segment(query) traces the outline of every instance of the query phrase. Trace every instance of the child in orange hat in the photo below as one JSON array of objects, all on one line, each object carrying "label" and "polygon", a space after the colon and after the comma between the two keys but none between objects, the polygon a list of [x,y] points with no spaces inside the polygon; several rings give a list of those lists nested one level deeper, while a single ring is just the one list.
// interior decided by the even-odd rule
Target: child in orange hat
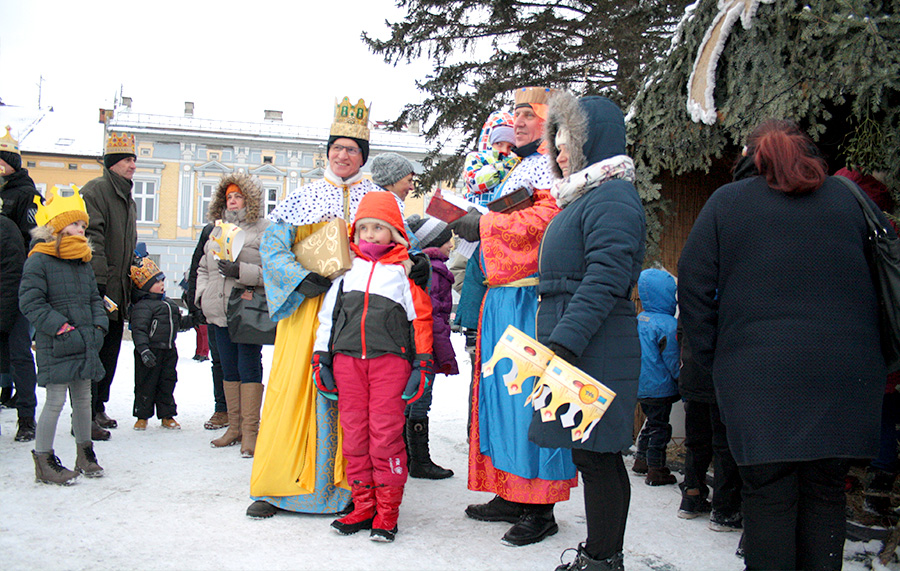
[{"label": "child in orange hat", "polygon": [[140,265],[131,266],[130,275],[136,289],[132,289],[132,305],[130,311],[130,326],[134,343],[135,365],[135,394],[133,414],[137,419],[134,430],[145,430],[155,407],[156,416],[161,419],[162,429],[181,429],[180,424],[173,418],[178,414],[173,392],[178,379],[176,368],[178,357],[175,339],[178,332],[192,328],[194,324],[192,316],[180,314],[179,307],[165,297],[165,275],[149,257],[139,259]]},{"label": "child in orange hat", "polygon": [[[97,288],[96,280],[90,262],[92,255],[91,247],[84,235],[89,219],[83,201],[76,187],[73,196],[61,197],[55,187],[48,192],[45,204],[41,205],[39,197],[34,198],[38,206],[35,220],[39,226],[31,231],[37,242],[30,252],[24,266],[19,291],[19,308],[35,329],[37,378],[38,385],[46,389],[46,397],[36,428],[33,454],[36,481],[49,484],[70,485],[80,473],[88,477],[103,476],[103,470],[96,461],[91,438],[91,379],[102,378],[105,370],[98,356],[108,325],[107,314]],[[67,393],[71,396],[72,423],[77,449],[75,471],[64,468],[53,450],[54,435]]]},{"label": "child in orange hat", "polygon": [[400,504],[407,476],[407,458],[403,437],[406,405],[423,395],[432,366],[432,308],[429,296],[409,279],[410,262],[403,218],[392,193],[370,191],[360,202],[350,236],[355,257],[350,270],[334,282],[325,297],[319,316],[320,323],[314,347],[313,375],[319,390],[326,397],[337,400],[343,434],[342,449],[355,510],[330,524],[341,534],[351,534],[364,529],[371,529],[371,540],[391,542],[395,537]]}]

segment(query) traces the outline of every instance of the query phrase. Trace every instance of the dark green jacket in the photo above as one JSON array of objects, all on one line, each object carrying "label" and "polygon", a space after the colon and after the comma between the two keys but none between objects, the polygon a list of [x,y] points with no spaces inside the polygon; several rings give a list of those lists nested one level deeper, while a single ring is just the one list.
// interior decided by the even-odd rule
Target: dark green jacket
[{"label": "dark green jacket", "polygon": [[90,219],[86,234],[95,249],[91,263],[98,284],[108,297],[119,306],[119,311],[110,313],[110,319],[119,321],[131,300],[131,281],[129,273],[137,240],[136,223],[136,206],[131,194],[132,182],[104,167],[104,175],[88,182],[81,190]]},{"label": "dark green jacket", "polygon": [[[98,355],[108,326],[106,312],[98,292],[91,265],[80,260],[65,260],[41,253],[33,253],[25,262],[19,293],[19,305],[22,312],[35,328],[36,353],[38,385],[42,386],[52,383],[68,383],[74,380],[103,378],[104,369]],[[67,322],[76,329],[61,335],[55,334]]]}]

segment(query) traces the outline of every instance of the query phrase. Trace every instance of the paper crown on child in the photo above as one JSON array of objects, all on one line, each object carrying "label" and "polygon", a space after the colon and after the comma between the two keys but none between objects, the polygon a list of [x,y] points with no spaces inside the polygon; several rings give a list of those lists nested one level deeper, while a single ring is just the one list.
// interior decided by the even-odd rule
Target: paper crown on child
[{"label": "paper crown on child", "polygon": [[79,192],[79,188],[74,185],[70,185],[74,195],[64,197],[59,195],[60,191],[56,185],[49,190],[43,204],[41,202],[41,197],[35,196],[34,201],[38,207],[35,216],[35,222],[40,226],[49,226],[55,234],[70,224],[80,220],[89,223],[89,217],[87,213],[85,203]]},{"label": "paper crown on child", "polygon": [[135,136],[132,134],[110,132],[107,138],[104,151],[105,155],[119,154],[136,155],[135,146]]},{"label": "paper crown on child", "polygon": [[368,124],[371,106],[367,108],[363,99],[359,99],[356,105],[351,104],[349,98],[345,96],[340,102],[335,99],[335,113],[333,123],[330,130],[330,136],[335,137],[345,137],[365,140],[368,141],[370,136]]},{"label": "paper crown on child", "polygon": [[20,155],[19,146],[18,142],[11,135],[11,127],[7,125],[6,128],[6,133],[0,140],[0,152],[7,152]]},{"label": "paper crown on child", "polygon": [[132,265],[130,269],[130,276],[132,281],[138,288],[147,291],[157,281],[161,281],[165,279],[164,274],[153,260],[148,257],[140,258],[140,265]]},{"label": "paper crown on child", "polygon": [[235,261],[239,255],[244,243],[246,234],[243,229],[232,223],[217,220],[213,231],[210,236],[211,240],[218,244],[219,250],[217,254],[220,259],[231,261]]}]

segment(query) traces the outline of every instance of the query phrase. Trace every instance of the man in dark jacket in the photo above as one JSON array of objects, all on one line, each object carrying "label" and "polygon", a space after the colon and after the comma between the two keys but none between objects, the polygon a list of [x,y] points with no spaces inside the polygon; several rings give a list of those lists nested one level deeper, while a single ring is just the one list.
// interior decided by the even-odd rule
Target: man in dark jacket
[{"label": "man in dark jacket", "polygon": [[105,404],[109,399],[111,382],[114,376],[123,333],[124,318],[131,295],[131,282],[129,273],[137,240],[135,203],[132,197],[132,179],[136,169],[135,139],[133,135],[111,132],[106,143],[103,175],[88,182],[81,190],[90,219],[86,234],[93,244],[94,254],[91,262],[96,276],[99,292],[118,306],[109,313],[109,328],[99,355],[105,369],[105,376],[92,385],[92,405],[94,417],[93,440],[107,440],[111,434],[104,428],[115,428],[118,424],[105,413]]},{"label": "man in dark jacket", "polygon": [[12,388],[5,388],[0,399],[17,408],[18,418],[17,441],[26,442],[34,439],[35,425],[36,396],[35,392],[36,378],[34,359],[31,349],[30,324],[18,308],[18,289],[26,254],[31,240],[30,230],[36,226],[35,215],[37,208],[34,197],[40,197],[26,169],[21,168],[22,164],[17,142],[13,139],[7,126],[7,133],[0,141],[0,172],[3,182],[0,192],[2,214],[5,219],[2,228],[2,285],[3,299],[0,317],[2,324],[0,336],[0,369],[9,374],[16,392],[11,398]]}]

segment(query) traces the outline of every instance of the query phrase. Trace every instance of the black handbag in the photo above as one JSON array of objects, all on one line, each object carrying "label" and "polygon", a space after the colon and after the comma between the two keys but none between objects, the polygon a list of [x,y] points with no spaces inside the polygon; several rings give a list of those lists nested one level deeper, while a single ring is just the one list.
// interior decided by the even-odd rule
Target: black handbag
[{"label": "black handbag", "polygon": [[834,176],[849,188],[859,203],[864,213],[869,233],[870,267],[878,301],[879,323],[882,353],[889,373],[900,370],[900,239],[884,226],[874,210],[873,206],[863,195],[857,185],[845,177]]},{"label": "black handbag", "polygon": [[236,343],[256,345],[271,345],[275,342],[277,323],[269,317],[267,302],[264,288],[243,287],[236,287],[232,289],[226,310],[226,314],[229,336],[232,342]]}]

